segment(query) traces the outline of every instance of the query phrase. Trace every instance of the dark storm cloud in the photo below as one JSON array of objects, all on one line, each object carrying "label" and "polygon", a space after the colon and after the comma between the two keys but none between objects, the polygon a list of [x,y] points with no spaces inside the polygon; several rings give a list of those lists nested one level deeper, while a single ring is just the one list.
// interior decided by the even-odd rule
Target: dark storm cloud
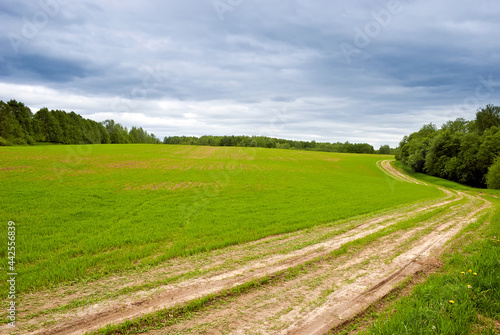
[{"label": "dark storm cloud", "polygon": [[127,125],[143,126],[157,135],[248,134],[266,133],[271,136],[332,141],[366,141],[375,145],[387,143],[395,146],[402,136],[428,122],[440,123],[458,117],[474,118],[475,109],[488,103],[499,104],[500,80],[499,3],[492,1],[358,1],[347,4],[323,0],[312,1],[206,0],[191,2],[169,1],[82,1],[43,0],[39,1],[4,1],[0,6],[0,86],[3,100],[13,98],[24,101],[35,109],[47,104],[49,108],[62,108],[76,111],[99,120],[111,117]]},{"label": "dark storm cloud", "polygon": [[16,76],[21,75],[25,77],[44,82],[46,81],[53,82],[68,82],[78,77],[81,78],[91,75],[91,71],[85,68],[85,64],[78,62],[73,62],[63,59],[52,58],[41,55],[20,55],[17,57],[10,57],[5,60],[4,64],[6,64],[6,75],[9,76],[15,75]]}]

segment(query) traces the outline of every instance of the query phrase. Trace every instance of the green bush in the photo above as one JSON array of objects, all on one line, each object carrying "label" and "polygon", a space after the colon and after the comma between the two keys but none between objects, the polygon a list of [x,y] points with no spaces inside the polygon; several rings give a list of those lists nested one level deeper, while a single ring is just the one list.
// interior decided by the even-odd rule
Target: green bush
[{"label": "green bush", "polygon": [[0,137],[0,146],[7,146],[11,145],[7,140],[2,137]]},{"label": "green bush", "polygon": [[487,173],[486,178],[487,185],[489,189],[500,189],[500,155],[489,168]]}]

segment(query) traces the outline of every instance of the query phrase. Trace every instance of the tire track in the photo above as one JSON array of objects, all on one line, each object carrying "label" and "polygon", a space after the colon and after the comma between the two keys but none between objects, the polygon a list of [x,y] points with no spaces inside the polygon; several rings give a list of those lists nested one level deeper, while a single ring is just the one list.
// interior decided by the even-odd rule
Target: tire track
[{"label": "tire track", "polygon": [[[484,199],[484,203],[471,211],[439,226],[424,238],[422,243],[415,246],[394,259],[391,263],[364,278],[364,281],[368,280],[377,283],[365,290],[359,290],[359,283],[352,283],[329,297],[328,302],[320,309],[312,312],[306,317],[281,334],[324,334],[359,314],[372,304],[391,292],[396,284],[422,270],[426,263],[426,259],[443,248],[445,244],[463,228],[474,220],[476,216],[490,206]],[[465,204],[460,208],[470,209]],[[453,213],[461,214],[457,209]],[[383,275],[393,273],[387,277]]]}]

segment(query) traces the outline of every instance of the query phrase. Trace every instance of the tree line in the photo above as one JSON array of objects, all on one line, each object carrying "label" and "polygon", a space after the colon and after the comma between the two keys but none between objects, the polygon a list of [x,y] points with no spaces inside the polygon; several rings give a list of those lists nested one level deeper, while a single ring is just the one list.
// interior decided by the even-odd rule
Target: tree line
[{"label": "tree line", "polygon": [[347,142],[343,143],[333,143],[310,141],[299,141],[273,138],[262,136],[204,136],[198,137],[174,136],[165,137],[163,143],[168,144],[215,146],[254,147],[288,149],[316,151],[336,152],[343,153],[359,153],[372,154],[376,153],[385,154],[390,154],[394,151],[387,145],[383,145],[377,152],[372,145],[365,143],[357,143],[355,144]]},{"label": "tree line", "polygon": [[[67,112],[60,110],[49,110],[44,107],[34,114],[30,109],[21,102],[12,99],[6,103],[0,100],[0,145],[33,145],[37,143],[82,144],[133,143],[150,143],[155,144],[162,143],[154,134],[150,134],[142,128],[133,127],[129,130],[113,120],[106,120],[102,122],[97,122],[83,117],[73,112]],[[387,145],[382,146],[376,151],[372,145],[365,143],[333,143],[310,141],[299,141],[273,138],[262,136],[204,136],[198,137],[172,136],[164,138],[163,143],[170,144],[212,146],[229,146],[273,148],[347,153],[382,154],[394,154],[394,150]]]},{"label": "tree line", "polygon": [[424,173],[475,187],[500,189],[500,107],[491,104],[477,111],[475,120],[469,121],[462,118],[447,122],[439,129],[433,124],[424,125],[420,130],[404,137],[397,149],[396,158],[408,166],[414,171]]},{"label": "tree line", "polygon": [[0,100],[0,145],[32,145],[43,142],[66,144],[91,144],[124,143],[162,143],[154,134],[149,134],[141,128],[133,127],[129,130],[113,120],[107,120],[101,123],[85,118],[73,112],[68,113],[61,110],[49,110],[43,107],[33,115],[30,109],[21,102],[12,99],[6,103]]}]

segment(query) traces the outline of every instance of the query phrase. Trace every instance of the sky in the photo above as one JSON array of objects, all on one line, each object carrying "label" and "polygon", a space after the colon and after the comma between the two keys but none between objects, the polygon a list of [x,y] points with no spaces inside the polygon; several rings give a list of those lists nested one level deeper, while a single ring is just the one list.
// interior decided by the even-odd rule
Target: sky
[{"label": "sky", "polygon": [[370,143],[377,148],[385,143],[395,147],[404,136],[431,122],[439,126],[457,118],[474,119],[477,109],[489,104],[500,105],[500,2],[493,0],[466,1],[462,0],[407,0],[395,1],[363,0],[347,2],[326,0],[245,0],[137,1],[0,0],[0,101],[13,99],[24,102],[34,113],[43,107],[72,111],[96,121],[112,119],[128,127],[139,126],[159,137],[179,135],[259,135],[306,141]]}]

